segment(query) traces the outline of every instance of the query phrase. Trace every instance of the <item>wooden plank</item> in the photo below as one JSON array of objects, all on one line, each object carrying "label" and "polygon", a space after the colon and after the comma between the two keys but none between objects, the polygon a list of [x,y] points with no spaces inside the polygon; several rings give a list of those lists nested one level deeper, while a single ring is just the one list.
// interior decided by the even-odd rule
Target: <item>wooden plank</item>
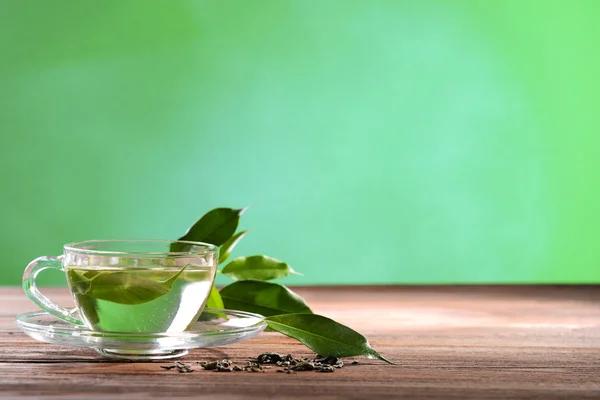
[{"label": "wooden plank", "polygon": [[[198,369],[189,375],[159,368],[169,362],[123,362],[104,358],[90,350],[65,347],[36,342],[18,331],[13,321],[15,314],[36,309],[17,288],[0,288],[0,360],[0,396],[26,398],[117,398],[162,397],[227,399],[276,397],[281,398],[373,398],[384,396],[389,398],[468,399],[526,398],[531,399],[600,399],[600,289],[593,287],[382,287],[298,288],[299,292],[317,313],[327,315],[367,335],[374,347],[398,364],[392,367],[378,361],[359,358],[360,363],[329,374],[310,372],[291,375],[277,373],[272,369],[264,373],[217,373]],[[196,349],[182,360],[187,363],[228,358],[242,362],[267,350],[307,357],[312,354],[304,346],[277,333],[264,333],[251,340],[214,349]],[[70,298],[64,289],[47,289],[48,296],[67,306]]]}]

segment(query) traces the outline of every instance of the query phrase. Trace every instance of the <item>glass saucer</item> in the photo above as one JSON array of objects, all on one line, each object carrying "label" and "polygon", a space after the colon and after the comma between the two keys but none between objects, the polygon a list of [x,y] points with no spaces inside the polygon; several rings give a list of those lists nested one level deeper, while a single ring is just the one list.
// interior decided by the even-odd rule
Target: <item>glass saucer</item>
[{"label": "glass saucer", "polygon": [[71,324],[61,320],[43,311],[24,313],[16,316],[16,324],[28,335],[37,340],[61,345],[90,348],[107,357],[145,360],[177,358],[187,354],[189,349],[219,346],[239,342],[254,337],[266,328],[266,324],[261,315],[236,310],[204,309],[199,321],[188,331],[175,333],[158,332],[154,333],[100,332],[92,331],[87,328]]}]

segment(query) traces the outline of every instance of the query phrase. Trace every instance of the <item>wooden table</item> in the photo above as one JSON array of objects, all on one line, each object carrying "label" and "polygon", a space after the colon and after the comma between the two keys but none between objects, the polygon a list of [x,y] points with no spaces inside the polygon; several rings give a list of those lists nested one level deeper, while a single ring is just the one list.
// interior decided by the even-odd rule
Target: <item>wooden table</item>
[{"label": "wooden table", "polygon": [[[91,350],[58,346],[35,341],[19,331],[13,321],[15,314],[36,309],[18,288],[0,288],[0,397],[104,398],[116,399],[190,397],[221,399],[278,398],[349,399],[405,398],[447,399],[600,399],[600,287],[366,287],[356,288],[297,288],[317,313],[324,314],[350,326],[367,336],[374,347],[398,365],[390,366],[376,360],[358,358],[359,365],[347,365],[334,373],[307,372],[292,374],[276,373],[273,368],[265,373],[238,372],[219,373],[197,369],[190,374],[159,368],[169,362],[123,362],[103,358]],[[213,349],[197,349],[182,359],[186,363],[227,358],[241,361],[264,352],[291,353],[298,356],[312,355],[303,345],[278,333],[263,333],[249,341]],[[47,289],[46,294],[66,305],[70,301],[65,289]]]}]

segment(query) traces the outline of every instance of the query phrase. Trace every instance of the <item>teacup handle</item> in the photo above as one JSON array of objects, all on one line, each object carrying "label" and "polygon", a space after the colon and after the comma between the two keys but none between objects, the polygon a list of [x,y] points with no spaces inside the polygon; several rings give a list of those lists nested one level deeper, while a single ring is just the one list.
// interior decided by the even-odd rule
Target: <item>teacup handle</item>
[{"label": "teacup handle", "polygon": [[37,276],[42,270],[49,269],[56,269],[64,272],[62,261],[62,256],[55,257],[49,256],[44,256],[36,259],[29,263],[24,272],[22,283],[26,296],[38,306],[52,315],[64,321],[78,325],[85,325],[82,321],[72,316],[73,312],[58,305],[42,294],[38,289],[35,280]]}]

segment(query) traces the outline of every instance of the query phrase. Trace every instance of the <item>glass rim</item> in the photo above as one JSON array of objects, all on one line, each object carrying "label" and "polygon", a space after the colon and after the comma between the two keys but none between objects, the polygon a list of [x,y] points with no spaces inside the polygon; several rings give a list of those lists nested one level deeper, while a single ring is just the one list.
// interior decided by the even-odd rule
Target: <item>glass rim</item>
[{"label": "glass rim", "polygon": [[[67,252],[91,255],[119,255],[123,256],[130,255],[134,255],[138,257],[146,256],[169,255],[194,255],[212,253],[216,254],[220,247],[209,243],[180,240],[152,239],[95,239],[93,240],[88,240],[68,243],[63,246],[64,251]],[[103,250],[88,249],[81,247],[83,245],[96,243],[100,244],[105,243],[129,243],[127,242],[138,243],[180,243],[194,246],[197,250],[192,249],[187,251],[161,251],[157,252],[139,251],[125,251]]]}]

